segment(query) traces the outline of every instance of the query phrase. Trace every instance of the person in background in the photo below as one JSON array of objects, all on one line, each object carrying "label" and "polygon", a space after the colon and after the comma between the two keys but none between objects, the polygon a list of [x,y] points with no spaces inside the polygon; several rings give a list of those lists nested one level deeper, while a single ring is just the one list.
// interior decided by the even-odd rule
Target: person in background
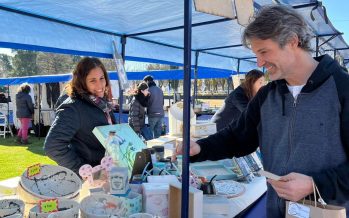
[{"label": "person in background", "polygon": [[237,120],[241,114],[246,108],[248,103],[257,93],[260,88],[265,85],[265,80],[263,72],[256,70],[252,70],[247,73],[245,77],[245,81],[233,91],[232,91],[224,101],[223,105],[214,115],[211,119],[212,123],[216,123],[217,131],[218,131],[228,126],[228,124]]},{"label": "person in background", "polygon": [[[281,177],[279,180],[267,179],[267,201],[266,203],[267,217],[276,218],[283,218],[286,214],[286,201],[297,202],[308,196],[313,194],[313,185],[316,185],[325,203],[345,207],[348,215],[349,203],[349,85],[349,76],[337,62],[328,55],[312,58],[311,47],[311,40],[313,36],[304,18],[293,9],[283,5],[265,6],[259,10],[254,20],[245,28],[242,39],[245,46],[249,46],[256,55],[258,67],[266,67],[271,82],[263,87],[249,103],[237,122],[232,123],[217,133],[195,142],[190,142],[190,149],[191,161],[216,160],[232,157],[244,156],[255,151],[259,145],[262,154],[264,170],[268,171]],[[181,153],[183,149],[179,145],[176,152]]]},{"label": "person in background", "polygon": [[77,65],[73,73],[73,77],[67,86],[66,90],[69,97],[57,107],[55,119],[49,131],[44,144],[44,149],[47,155],[59,164],[72,170],[78,174],[79,169],[82,165],[87,164],[94,166],[99,165],[101,160],[105,154],[105,149],[91,131],[96,127],[116,123],[109,100],[111,99],[109,95],[110,83],[107,72],[100,60],[96,58],[84,57]]},{"label": "person in background", "polygon": [[132,98],[130,105],[128,123],[131,127],[137,134],[141,134],[142,127],[143,129],[145,125],[145,107],[147,106],[149,93],[149,89],[148,85],[144,82],[142,82],[136,86],[138,87],[137,88]]},{"label": "person in background", "polygon": [[33,101],[30,95],[29,94],[31,90],[31,87],[27,84],[29,83],[24,83],[19,86],[18,91],[16,95],[16,115],[19,120],[20,120],[21,126],[18,131],[17,137],[16,141],[21,144],[30,144],[28,141],[28,131],[31,120],[34,113],[34,106]]},{"label": "person in background", "polygon": [[150,128],[154,135],[154,138],[157,138],[161,136],[163,122],[164,114],[164,95],[162,90],[158,87],[156,85],[152,76],[150,75],[146,75],[143,80],[147,83],[149,87],[150,97],[148,102],[147,111],[148,121]]}]

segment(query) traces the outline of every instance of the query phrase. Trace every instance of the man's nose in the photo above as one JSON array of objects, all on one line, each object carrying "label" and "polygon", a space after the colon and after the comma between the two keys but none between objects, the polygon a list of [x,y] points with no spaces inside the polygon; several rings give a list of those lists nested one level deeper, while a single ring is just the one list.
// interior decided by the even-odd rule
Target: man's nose
[{"label": "man's nose", "polygon": [[265,62],[262,58],[258,57],[257,58],[257,66],[259,67],[263,67],[265,63]]}]

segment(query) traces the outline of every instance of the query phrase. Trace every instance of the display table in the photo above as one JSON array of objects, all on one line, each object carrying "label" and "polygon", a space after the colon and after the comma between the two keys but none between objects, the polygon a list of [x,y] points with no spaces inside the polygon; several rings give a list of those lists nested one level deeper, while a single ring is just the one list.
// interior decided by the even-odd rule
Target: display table
[{"label": "display table", "polygon": [[[266,191],[267,187],[266,185],[266,181],[265,177],[255,177],[251,183],[247,184],[243,183],[246,189],[244,193],[240,196],[229,199],[231,212],[232,216],[236,216],[247,208],[260,198]],[[14,198],[18,199],[20,197],[16,193],[16,186],[18,186],[19,177],[16,177],[1,181],[0,182],[0,187],[11,187],[12,190],[15,190],[14,195],[9,195],[5,196],[0,194],[0,199],[10,198]],[[86,184],[83,182],[82,188],[80,192],[79,201],[90,194]],[[27,204],[25,210],[27,215],[31,208],[35,204]],[[212,216],[203,216],[206,218],[212,218]]]},{"label": "display table", "polygon": [[[245,188],[245,192],[241,195],[237,197],[229,198],[231,213],[232,217],[236,216],[237,215],[246,209],[260,198],[267,191],[267,187],[266,178],[264,177],[255,177],[252,181],[251,183],[241,183]],[[213,165],[217,163],[217,161],[206,161],[202,162],[199,162],[190,164],[191,167],[201,165],[201,166],[206,165]],[[211,218],[211,215],[210,217],[206,216],[203,217],[207,218]]]}]

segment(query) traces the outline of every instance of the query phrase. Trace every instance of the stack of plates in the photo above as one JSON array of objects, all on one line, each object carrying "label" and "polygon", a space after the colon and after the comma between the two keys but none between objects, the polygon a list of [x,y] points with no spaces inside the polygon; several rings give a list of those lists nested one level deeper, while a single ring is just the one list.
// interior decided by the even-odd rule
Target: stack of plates
[{"label": "stack of plates", "polygon": [[21,179],[18,188],[18,193],[25,203],[37,203],[38,200],[45,199],[60,198],[77,199],[82,186],[81,179],[72,171],[64,167],[51,165],[42,165],[40,173],[34,176],[30,177],[27,176],[27,170],[21,175]]}]

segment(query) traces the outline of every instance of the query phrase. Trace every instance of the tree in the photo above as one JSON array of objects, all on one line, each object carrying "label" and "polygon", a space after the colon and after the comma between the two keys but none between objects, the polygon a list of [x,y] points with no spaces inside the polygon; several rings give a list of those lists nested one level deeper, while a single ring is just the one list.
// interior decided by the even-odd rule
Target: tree
[{"label": "tree", "polygon": [[13,71],[10,76],[30,76],[38,74],[39,70],[36,60],[37,58],[37,52],[30,51],[18,50],[13,58]]},{"label": "tree", "polygon": [[1,74],[3,78],[4,76],[5,78],[6,74],[9,74],[13,69],[13,67],[11,61],[12,57],[8,55],[4,54],[0,54],[0,74]]},{"label": "tree", "polygon": [[38,74],[46,75],[47,74],[59,74],[72,72],[74,68],[73,60],[72,56],[68,55],[57,54],[51,53],[44,53],[40,52],[37,56],[37,63],[39,71]]}]

